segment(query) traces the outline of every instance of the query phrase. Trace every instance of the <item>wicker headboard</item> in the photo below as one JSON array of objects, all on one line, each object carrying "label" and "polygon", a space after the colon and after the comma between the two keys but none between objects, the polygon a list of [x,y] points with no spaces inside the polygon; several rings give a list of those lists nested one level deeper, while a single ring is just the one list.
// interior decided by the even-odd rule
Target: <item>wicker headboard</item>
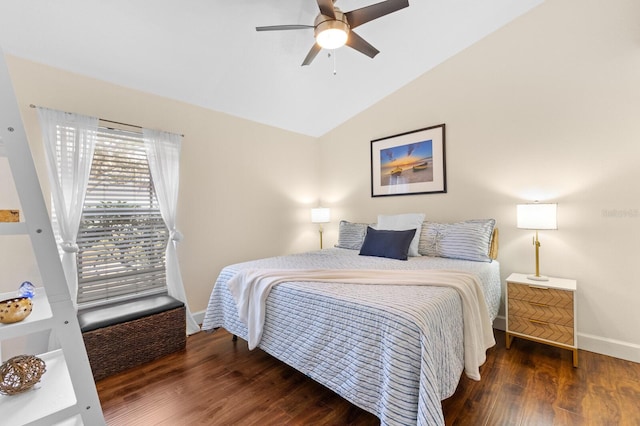
[{"label": "wicker headboard", "polygon": [[499,240],[499,233],[498,228],[494,228],[490,245],[489,256],[491,259],[496,260],[498,256]]}]

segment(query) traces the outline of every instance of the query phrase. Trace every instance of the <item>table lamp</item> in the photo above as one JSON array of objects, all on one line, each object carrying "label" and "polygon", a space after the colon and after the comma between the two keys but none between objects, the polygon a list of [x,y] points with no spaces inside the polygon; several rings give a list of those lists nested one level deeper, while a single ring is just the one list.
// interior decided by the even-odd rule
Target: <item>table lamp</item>
[{"label": "table lamp", "polygon": [[539,266],[539,252],[540,242],[538,238],[538,230],[553,230],[557,229],[557,203],[529,203],[527,204],[517,204],[517,228],[522,229],[528,229],[535,230],[535,236],[533,242],[535,249],[535,274],[527,276],[528,279],[539,281],[548,281],[548,277],[540,275]]},{"label": "table lamp", "polygon": [[322,238],[323,232],[322,223],[326,223],[330,222],[330,208],[324,208],[320,207],[311,209],[311,219],[312,223],[318,223],[319,225],[320,245],[320,249],[324,248],[323,247],[323,242]]}]

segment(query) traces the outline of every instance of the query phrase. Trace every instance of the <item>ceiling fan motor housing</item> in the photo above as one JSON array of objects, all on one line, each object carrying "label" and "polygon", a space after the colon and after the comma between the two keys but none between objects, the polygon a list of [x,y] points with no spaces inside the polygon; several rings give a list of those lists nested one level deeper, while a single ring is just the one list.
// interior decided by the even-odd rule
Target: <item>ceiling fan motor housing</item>
[{"label": "ceiling fan motor housing", "polygon": [[[314,34],[317,41],[318,37],[322,37],[322,33],[329,31],[327,34],[334,32],[336,33],[340,32],[348,37],[350,28],[345,14],[335,7],[335,19],[326,15],[320,14],[316,17],[314,24]],[[337,47],[339,47],[346,42],[346,37],[345,40]]]}]

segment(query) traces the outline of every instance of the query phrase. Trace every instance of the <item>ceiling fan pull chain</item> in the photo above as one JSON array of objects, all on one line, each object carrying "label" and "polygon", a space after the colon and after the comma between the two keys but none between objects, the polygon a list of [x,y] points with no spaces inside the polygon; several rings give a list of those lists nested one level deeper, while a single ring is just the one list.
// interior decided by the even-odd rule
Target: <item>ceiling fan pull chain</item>
[{"label": "ceiling fan pull chain", "polygon": [[337,74],[336,57],[337,56],[335,52],[334,51],[333,58],[333,66],[334,64],[333,71],[333,75],[335,75]]}]

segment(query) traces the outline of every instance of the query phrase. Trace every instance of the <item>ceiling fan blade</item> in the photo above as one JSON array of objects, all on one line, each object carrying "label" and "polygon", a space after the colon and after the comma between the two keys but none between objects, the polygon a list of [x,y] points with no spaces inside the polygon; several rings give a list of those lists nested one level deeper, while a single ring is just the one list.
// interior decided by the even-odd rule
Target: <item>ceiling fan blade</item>
[{"label": "ceiling fan blade", "polygon": [[303,61],[302,66],[305,66],[310,65],[322,48],[316,43],[314,43],[314,44]]},{"label": "ceiling fan blade", "polygon": [[256,31],[269,31],[290,30],[294,30],[314,28],[314,26],[306,25],[278,25],[274,26],[268,26],[256,27]]},{"label": "ceiling fan blade", "polygon": [[382,2],[344,13],[351,29],[353,29],[363,24],[401,9],[409,6],[408,0],[389,0]]},{"label": "ceiling fan blade", "polygon": [[322,14],[329,17],[333,19],[336,19],[333,2],[332,0],[317,0],[318,5],[321,13]]},{"label": "ceiling fan blade", "polygon": [[348,39],[346,44],[352,48],[366,55],[371,58],[373,58],[380,52],[378,50],[354,32],[350,31]]}]

